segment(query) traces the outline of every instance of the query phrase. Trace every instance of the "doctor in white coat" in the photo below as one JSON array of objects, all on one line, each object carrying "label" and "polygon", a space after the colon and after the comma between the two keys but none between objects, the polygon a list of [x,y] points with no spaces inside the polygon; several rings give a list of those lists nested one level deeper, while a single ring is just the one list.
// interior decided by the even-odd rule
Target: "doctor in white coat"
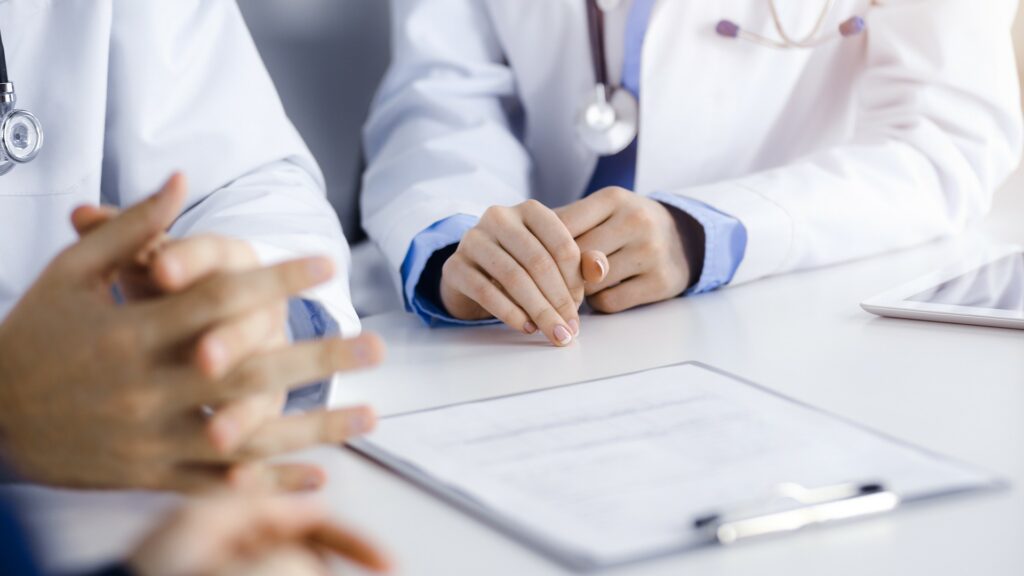
[{"label": "doctor in white coat", "polygon": [[[320,170],[283,110],[234,0],[12,1],[0,2],[0,36],[6,51],[5,114],[18,107],[32,112],[44,128],[44,145],[34,160],[18,164],[0,156],[0,348],[0,451],[27,480],[70,486],[192,489],[264,477],[291,487],[310,488],[323,481],[320,470],[303,465],[262,466],[263,458],[319,442],[336,443],[373,425],[373,415],[366,407],[283,417],[280,411],[288,388],[320,382],[291,395],[290,405],[307,408],[324,404],[327,380],[336,372],[375,363],[380,343],[369,335],[354,340],[360,330],[348,293],[348,249],[338,221],[327,202]],[[8,152],[32,144],[22,126],[8,133]],[[118,306],[110,291],[116,286],[125,302]]]},{"label": "doctor in white coat", "polygon": [[[1020,105],[1010,29],[1018,2],[1010,0],[854,0],[779,2],[764,0],[394,0],[394,59],[364,133],[369,160],[363,203],[366,229],[387,257],[408,309],[432,323],[472,323],[497,318],[526,333],[540,329],[554,344],[569,344],[580,326],[576,308],[583,292],[595,309],[607,312],[783,273],[883,253],[958,232],[987,213],[993,191],[1017,164],[1021,149]],[[572,266],[587,249],[609,254],[610,271],[604,281],[583,285]],[[601,95],[619,108],[618,115],[587,107],[603,79]],[[635,141],[629,128],[634,113],[638,117]],[[594,135],[602,121],[613,127]]]}]

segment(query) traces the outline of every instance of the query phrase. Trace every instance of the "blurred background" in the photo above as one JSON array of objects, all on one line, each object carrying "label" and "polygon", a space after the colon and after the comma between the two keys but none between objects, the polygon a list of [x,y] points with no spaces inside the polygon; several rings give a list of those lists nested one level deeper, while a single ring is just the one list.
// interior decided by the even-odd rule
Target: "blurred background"
[{"label": "blurred background", "polygon": [[358,186],[362,163],[360,131],[376,86],[386,69],[388,56],[388,0],[240,0],[239,3],[292,120],[303,135],[321,165],[327,181],[329,198],[341,217],[347,237],[353,243],[364,237],[358,223]]},{"label": "blurred background", "polygon": [[[358,219],[358,193],[362,160],[360,130],[376,87],[388,63],[388,0],[238,0],[293,121],[302,133],[321,164],[327,180],[329,198],[340,216],[350,242],[354,245],[364,238]],[[358,311],[363,315],[385,311],[400,304],[392,290],[380,290],[381,285],[390,288],[386,270],[368,247],[355,246],[354,253],[353,296]],[[1013,26],[1019,64],[1024,61],[1024,16],[1019,14]],[[1001,199],[997,197],[995,210],[999,208]],[[1013,183],[1007,189],[1020,189]]]}]

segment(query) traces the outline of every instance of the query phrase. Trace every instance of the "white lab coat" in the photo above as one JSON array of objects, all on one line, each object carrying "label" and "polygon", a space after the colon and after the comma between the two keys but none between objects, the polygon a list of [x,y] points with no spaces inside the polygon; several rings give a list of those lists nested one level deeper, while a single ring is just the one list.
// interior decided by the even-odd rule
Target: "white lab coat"
[{"label": "white lab coat", "polygon": [[[694,198],[741,220],[748,233],[747,251],[733,283],[885,252],[956,232],[988,211],[992,192],[1017,164],[1021,149],[1021,114],[1010,29],[1017,4],[1016,0],[891,0],[869,10],[869,0],[839,0],[827,23],[829,31],[851,15],[864,14],[868,33],[811,50],[778,51],[715,35],[715,25],[723,17],[775,38],[766,0],[659,0],[654,9],[643,52],[636,192],[666,192]],[[369,160],[363,203],[366,230],[385,252],[395,276],[414,236],[438,220],[457,213],[479,216],[489,205],[513,205],[533,196],[553,208],[581,198],[598,159],[577,138],[575,121],[594,84],[583,0],[394,0],[393,62],[364,133]],[[783,17],[793,34],[805,34],[820,13],[821,2],[779,2]]]},{"label": "white lab coat", "polygon": [[77,205],[102,202],[126,208],[156,191],[173,170],[185,171],[191,186],[187,209],[170,230],[174,236],[214,233],[248,240],[265,263],[301,255],[328,255],[337,263],[337,279],[307,295],[320,301],[339,323],[345,334],[357,334],[360,325],[351,305],[348,287],[348,248],[337,219],[325,198],[324,183],[317,165],[285,113],[234,0],[14,0],[0,3],[0,18],[11,78],[19,96],[19,106],[35,113],[44,125],[47,144],[35,161],[0,177],[0,319],[4,316],[51,258],[76,238],[68,217]]}]

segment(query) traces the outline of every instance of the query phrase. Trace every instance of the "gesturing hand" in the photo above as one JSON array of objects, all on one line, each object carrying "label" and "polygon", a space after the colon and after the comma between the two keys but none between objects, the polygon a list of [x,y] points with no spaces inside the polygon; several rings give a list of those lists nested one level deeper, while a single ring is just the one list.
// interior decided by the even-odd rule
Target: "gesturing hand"
[{"label": "gesturing hand", "polygon": [[338,555],[374,572],[385,572],[390,568],[386,556],[372,545],[330,519],[324,509],[311,500],[282,496],[263,496],[242,494],[194,500],[178,511],[147,537],[128,562],[131,570],[140,576],[195,576],[264,575],[318,576],[328,573],[327,554]]},{"label": "gesturing hand", "polygon": [[603,281],[587,285],[585,290],[588,302],[595,310],[612,313],[678,296],[693,283],[693,272],[690,262],[695,260],[699,242],[699,225],[684,218],[680,222],[665,205],[621,188],[609,187],[556,211],[558,215],[575,239],[581,250],[593,250],[608,254],[611,271]]},{"label": "gesturing hand", "polygon": [[[380,354],[380,342],[371,336],[349,342],[331,340],[252,354],[219,372],[193,361],[197,346],[255,310],[263,309],[329,279],[333,272],[329,260],[314,257],[265,268],[214,274],[173,295],[116,306],[110,293],[112,278],[160,235],[178,215],[185,194],[181,186],[171,186],[100,227],[55,258],[0,326],[0,447],[26,479],[49,484],[85,487],[125,487],[194,490],[240,478],[254,479],[264,458],[321,441],[335,442],[373,426],[373,414],[364,408],[341,413],[324,412],[278,420],[253,428],[227,410],[209,419],[203,416],[200,406],[224,406],[255,395],[266,395],[330,376],[337,371],[373,364]],[[310,484],[308,469],[283,467],[271,472],[287,485]]]},{"label": "gesturing hand", "polygon": [[578,310],[584,296],[584,282],[599,282],[608,271],[607,259],[598,252],[587,253],[584,257],[569,231],[554,212],[534,199],[513,207],[493,206],[485,212],[477,225],[466,233],[455,252],[444,264],[441,283],[441,299],[449,314],[460,319],[471,320],[495,317],[515,329],[531,335],[539,329],[555,346],[567,346],[580,331]]}]

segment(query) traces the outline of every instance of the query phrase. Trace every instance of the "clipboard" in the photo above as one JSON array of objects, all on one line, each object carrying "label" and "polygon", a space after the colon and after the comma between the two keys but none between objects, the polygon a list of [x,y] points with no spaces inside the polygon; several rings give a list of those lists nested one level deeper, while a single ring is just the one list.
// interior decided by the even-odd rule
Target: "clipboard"
[{"label": "clipboard", "polygon": [[590,571],[678,553],[709,545],[729,545],[751,538],[890,512],[908,503],[954,494],[1007,487],[1005,483],[988,473],[900,441],[704,364],[689,362],[547,389],[384,417],[375,433],[350,443],[351,447],[575,571]]}]

